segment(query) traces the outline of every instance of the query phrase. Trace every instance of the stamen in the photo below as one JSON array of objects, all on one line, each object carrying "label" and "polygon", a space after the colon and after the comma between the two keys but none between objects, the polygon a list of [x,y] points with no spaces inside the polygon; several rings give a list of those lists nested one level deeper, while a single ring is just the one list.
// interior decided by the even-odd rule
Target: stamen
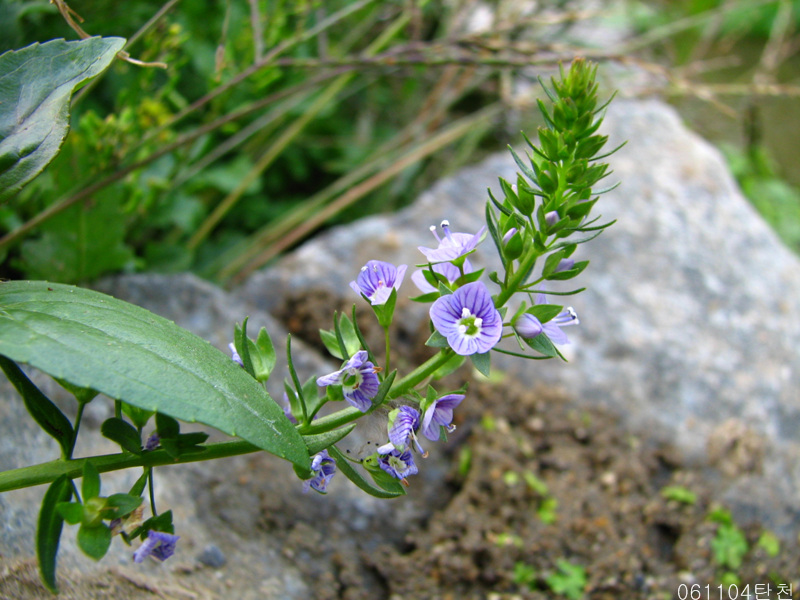
[{"label": "stamen", "polygon": [[463,307],[462,310],[462,318],[465,318],[471,316],[471,313],[468,307]]},{"label": "stamen", "polygon": [[445,235],[448,239],[452,239],[449,227],[449,221],[445,220],[443,220],[441,224],[441,226],[445,233]]},{"label": "stamen", "polygon": [[435,225],[433,225],[429,228],[432,233],[438,242],[441,242],[441,239],[438,234],[437,229]]}]

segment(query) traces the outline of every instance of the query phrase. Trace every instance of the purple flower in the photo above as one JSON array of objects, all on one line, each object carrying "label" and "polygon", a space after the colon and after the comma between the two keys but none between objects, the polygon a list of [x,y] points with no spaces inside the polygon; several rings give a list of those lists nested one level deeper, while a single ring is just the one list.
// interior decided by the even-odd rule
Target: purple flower
[{"label": "purple flower", "polygon": [[569,258],[565,258],[560,260],[558,266],[554,269],[553,273],[557,273],[569,270],[573,268],[575,263],[574,259]]},{"label": "purple flower", "polygon": [[170,534],[165,532],[150,530],[147,537],[139,548],[134,553],[134,563],[142,563],[147,556],[151,556],[161,561],[165,560],[174,554],[176,544],[180,536]]},{"label": "purple flower", "polygon": [[460,404],[465,397],[463,394],[449,394],[436,399],[426,410],[422,422],[422,430],[424,435],[431,441],[437,441],[440,436],[442,426],[449,432],[455,431],[455,425],[452,424],[453,416],[453,409]]},{"label": "purple flower", "polygon": [[243,367],[243,362],[240,356],[237,351],[234,343],[229,343],[228,347],[232,355],[231,359],[239,365]]},{"label": "purple flower", "polygon": [[418,441],[415,433],[419,427],[420,423],[420,414],[418,410],[409,406],[402,406],[392,411],[389,416],[388,432],[390,442],[378,448],[378,454],[387,454],[396,449],[403,450],[408,445],[409,441],[413,441],[418,451],[423,457],[427,457],[427,454],[421,446]]},{"label": "purple flower", "polygon": [[404,485],[408,485],[406,477],[412,475],[417,474],[418,469],[414,462],[413,457],[409,449],[401,450],[393,449],[388,453],[378,455],[378,464],[384,471],[396,478],[401,480]]},{"label": "purple flower", "polygon": [[326,489],[336,472],[336,460],[330,457],[327,450],[323,450],[312,458],[311,469],[314,474],[312,478],[305,481],[303,491],[307,492],[309,488],[321,493],[326,493]]},{"label": "purple flower", "polygon": [[430,317],[436,330],[447,339],[449,345],[458,354],[463,356],[487,352],[498,343],[502,334],[502,318],[494,306],[492,299],[485,285],[481,282],[472,282],[458,289],[452,294],[440,297],[431,306]]},{"label": "purple flower", "polygon": [[144,450],[148,451],[156,449],[160,443],[160,437],[158,433],[154,431],[148,438],[145,443]]},{"label": "purple flower", "polygon": [[[516,319],[513,325],[516,332],[522,337],[527,339],[531,339],[544,332],[553,343],[561,345],[570,343],[568,338],[561,328],[566,326],[579,324],[578,316],[572,307],[568,307],[552,319],[543,324],[538,318],[533,315],[528,313],[524,313]],[[545,295],[540,293],[537,297],[537,304],[545,303]]]},{"label": "purple flower", "polygon": [[398,289],[402,283],[407,266],[403,265],[396,267],[389,263],[370,259],[362,269],[355,281],[350,282],[351,287],[356,293],[365,295],[372,305],[381,305],[386,303],[390,296],[392,289]]},{"label": "purple flower", "polygon": [[425,255],[429,262],[434,263],[451,261],[465,255],[475,249],[484,234],[486,227],[483,227],[475,234],[451,232],[449,228],[449,222],[445,220],[440,224],[445,234],[445,238],[440,238],[436,232],[436,226],[431,226],[431,230],[438,242],[437,248],[418,247],[421,252]]},{"label": "purple flower", "polygon": [[292,423],[296,425],[298,422],[291,410],[291,404],[288,395],[284,390],[283,397],[283,411],[288,420]]},{"label": "purple flower", "polygon": [[[458,267],[448,262],[438,263],[432,265],[433,272],[443,276],[449,284],[453,284],[462,274]],[[423,270],[417,270],[412,274],[411,279],[415,283],[422,293],[427,293],[436,292],[437,288],[433,287],[425,278]],[[463,266],[462,264],[463,274],[471,273],[473,270],[471,263],[465,259]]]},{"label": "purple flower", "polygon": [[341,369],[317,379],[317,386],[342,385],[344,398],[353,406],[365,413],[372,405],[371,399],[377,394],[379,387],[379,382],[375,366],[367,360],[368,352],[361,350],[348,360]]}]

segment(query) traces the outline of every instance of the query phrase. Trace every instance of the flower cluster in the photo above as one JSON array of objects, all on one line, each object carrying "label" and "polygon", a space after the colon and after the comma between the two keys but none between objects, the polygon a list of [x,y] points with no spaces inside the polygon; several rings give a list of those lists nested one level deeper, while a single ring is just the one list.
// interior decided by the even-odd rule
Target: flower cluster
[{"label": "flower cluster", "polygon": [[[412,280],[425,296],[421,298],[432,302],[429,313],[433,330],[440,340],[439,346],[460,357],[485,356],[502,340],[505,326],[510,326],[510,334],[527,341],[542,336],[555,344],[569,343],[561,328],[579,322],[573,308],[566,308],[554,316],[542,293],[538,295],[534,306],[545,307],[549,312],[519,310],[510,323],[504,323],[501,310],[467,257],[475,251],[487,232],[485,226],[474,234],[451,231],[448,220],[441,223],[442,235],[438,235],[436,226],[431,228],[438,243],[436,247],[418,247],[428,262],[412,275]],[[372,460],[382,472],[408,486],[407,477],[418,472],[413,452],[427,458],[419,437],[436,441],[454,430],[454,409],[466,398],[463,393],[439,394],[431,387],[425,399],[411,389],[403,396],[408,403],[390,411],[388,423],[388,442],[379,447]],[[315,379],[318,386],[342,391],[328,391],[328,397],[343,399],[363,414],[380,404],[378,397],[384,381],[368,350],[362,347],[363,339],[351,335],[359,349],[346,359],[340,369]],[[408,267],[371,259],[350,284],[351,288],[368,301],[386,330],[388,363],[388,328],[394,308],[394,299]],[[310,477],[303,487],[324,493],[336,470],[336,461],[324,451],[313,457]],[[331,352],[346,356],[348,348],[345,338],[348,330],[330,332]],[[504,235],[503,244],[510,244],[521,239],[518,229],[513,227]],[[570,269],[575,262],[564,258],[558,268],[562,271]]]},{"label": "flower cluster", "polygon": [[[438,350],[431,358],[401,377],[390,362],[392,321],[408,266],[370,259],[349,284],[353,291],[368,303],[384,333],[385,353],[374,353],[359,329],[354,305],[352,315],[334,315],[334,328],[320,334],[331,355],[341,360],[340,368],[302,384],[288,359],[292,378],[285,383],[283,414],[303,436],[313,436],[315,452],[304,475],[304,487],[324,494],[338,469],[364,489],[381,497],[399,495],[409,476],[418,473],[416,458],[428,456],[422,442],[441,440],[454,430],[454,412],[465,398],[465,389],[447,392],[435,389],[436,380],[468,359],[481,374],[488,375],[493,351],[528,358],[563,357],[557,347],[570,342],[563,329],[580,323],[574,308],[550,302],[546,295],[569,294],[579,291],[555,291],[549,282],[563,282],[578,276],[589,262],[574,259],[578,245],[595,237],[608,225],[587,218],[595,202],[592,187],[607,174],[607,165],[596,162],[606,138],[595,134],[600,125],[593,69],[580,60],[547,93],[554,106],[552,114],[541,104],[546,127],[539,129],[539,147],[534,147],[529,166],[511,150],[521,170],[513,184],[500,179],[503,197],[500,201],[491,193],[486,209],[486,224],[473,233],[453,231],[448,220],[430,228],[436,244],[417,247],[423,258],[410,277],[422,294],[411,300],[428,303],[431,334],[426,344]],[[359,461],[378,486],[371,486],[349,465],[350,459],[337,450],[336,443],[352,429],[351,422],[365,414],[374,412],[388,400],[396,406],[388,415],[387,439],[374,454]],[[275,358],[268,356],[266,340],[245,343],[242,334],[230,349],[233,360],[249,371],[267,376]],[[486,275],[471,262],[485,238],[491,239],[500,254],[501,270]],[[317,418],[319,409],[329,401],[345,401],[351,407]],[[512,351],[504,340],[516,341],[521,352]],[[576,242],[569,239],[575,233],[585,233]]]}]

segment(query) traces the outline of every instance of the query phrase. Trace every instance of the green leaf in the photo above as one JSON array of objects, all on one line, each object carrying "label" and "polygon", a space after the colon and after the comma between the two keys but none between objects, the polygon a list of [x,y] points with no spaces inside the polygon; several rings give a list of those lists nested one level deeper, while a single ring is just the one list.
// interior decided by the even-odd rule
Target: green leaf
[{"label": "green leaf", "polygon": [[532,338],[524,340],[528,346],[547,357],[551,357],[559,356],[559,353],[557,349],[550,339],[543,333],[540,334]]},{"label": "green leaf", "polygon": [[125,43],[125,39],[96,37],[78,41],[55,40],[42,44],[35,43],[25,48],[0,54],[0,200],[10,197],[42,171],[58,152],[68,130],[69,101],[75,88],[105,70]]},{"label": "green leaf", "polygon": [[154,411],[145,410],[124,402],[122,405],[122,411],[131,421],[137,428],[142,429],[146,426],[150,419],[155,413]]},{"label": "green leaf", "polygon": [[82,525],[79,530],[77,536],[78,545],[85,554],[97,562],[104,557],[110,546],[112,535],[111,530],[103,524],[93,527]]},{"label": "green leaf", "polygon": [[142,453],[141,439],[139,433],[133,426],[121,419],[115,417],[105,420],[101,427],[101,432],[103,436],[119,444],[121,448],[137,455]]},{"label": "green leaf", "polygon": [[309,468],[310,460],[302,438],[264,388],[224,354],[193,334],[146,310],[97,292],[71,286],[41,282],[7,282],[0,284],[0,353],[78,386],[91,388],[145,410],[153,410],[189,422],[201,422],[230,435],[237,436],[304,469]]},{"label": "green leaf", "polygon": [[83,505],[78,502],[61,502],[56,505],[57,511],[64,521],[72,525],[78,524],[82,522],[84,513]]},{"label": "green leaf", "polygon": [[321,339],[330,354],[336,358],[342,360],[343,358],[336,335],[333,331],[324,330],[320,329],[319,331]]},{"label": "green leaf", "polygon": [[345,437],[355,428],[356,424],[354,423],[341,428],[319,434],[305,435],[303,437],[306,443],[310,455],[316,454],[322,450],[331,446]]},{"label": "green leaf", "polygon": [[47,433],[57,440],[61,446],[63,457],[70,457],[73,445],[74,433],[71,423],[51,400],[44,395],[30,380],[15,363],[4,356],[0,356],[0,366],[10,381],[21,395],[28,411],[39,426],[43,428]]},{"label": "green leaf", "polygon": [[329,448],[329,455],[336,460],[337,468],[360,489],[373,496],[380,498],[394,498],[400,496],[405,495],[405,491],[400,485],[400,490],[389,491],[375,486],[367,480],[334,445]]},{"label": "green leaf", "polygon": [[250,355],[250,347],[246,333],[247,323],[249,318],[245,317],[241,325],[237,324],[236,323],[234,333],[235,347],[241,359],[243,368],[250,376],[255,378],[255,373]]},{"label": "green leaf", "polygon": [[440,379],[450,374],[459,368],[464,362],[466,358],[465,356],[456,354],[454,353],[452,357],[432,374],[431,377],[436,380]]},{"label": "green leaf", "polygon": [[142,501],[142,497],[121,493],[109,495],[107,506],[109,509],[106,519],[113,519],[120,518],[129,514],[141,505]]},{"label": "green leaf", "polygon": [[276,353],[271,338],[267,331],[263,326],[259,331],[257,338],[254,344],[255,352],[252,348],[250,353],[257,381],[267,381],[277,361]]},{"label": "green leaf", "polygon": [[450,347],[446,337],[441,334],[438,330],[434,330],[431,335],[425,343],[426,346],[438,348],[445,348]]},{"label": "green leaf", "polygon": [[98,392],[94,390],[86,388],[80,388],[62,380],[56,380],[62,387],[73,395],[80,404],[86,404],[93,400],[98,394]]},{"label": "green leaf", "polygon": [[37,555],[42,582],[49,591],[57,594],[56,573],[57,554],[63,525],[63,519],[60,513],[56,508],[59,503],[68,502],[72,495],[72,484],[66,475],[62,475],[49,486],[44,496],[39,515],[36,540]]},{"label": "green leaf", "polygon": [[94,465],[89,460],[84,461],[81,492],[84,505],[88,500],[100,496],[101,485],[101,481],[99,473]]},{"label": "green leaf", "polygon": [[79,203],[53,216],[39,227],[41,235],[24,241],[20,249],[20,259],[12,264],[24,270],[28,279],[56,280],[65,283],[74,283],[93,279],[104,273],[122,269],[133,261],[133,251],[125,243],[127,221],[122,198],[118,189],[109,187],[93,195],[92,202]]},{"label": "green leaf", "polygon": [[129,495],[134,496],[141,496],[144,490],[147,483],[148,478],[150,474],[150,467],[145,468],[144,472],[134,484],[129,492]]},{"label": "green leaf", "polygon": [[475,353],[469,356],[474,366],[480,373],[486,377],[489,377],[490,373],[490,365],[491,363],[490,354],[488,351],[484,353]]}]

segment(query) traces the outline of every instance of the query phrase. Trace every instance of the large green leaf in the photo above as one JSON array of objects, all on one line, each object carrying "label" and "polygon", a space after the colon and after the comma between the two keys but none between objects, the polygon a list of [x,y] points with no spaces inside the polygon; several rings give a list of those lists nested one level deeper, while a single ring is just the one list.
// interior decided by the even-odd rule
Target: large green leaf
[{"label": "large green leaf", "polygon": [[10,51],[0,55],[0,200],[11,196],[42,171],[57,153],[68,131],[69,100],[76,87],[105,70],[125,43],[123,38],[105,38],[96,37],[78,41],[55,40],[42,44],[36,43],[16,51]]},{"label": "large green leaf", "polygon": [[44,282],[18,281],[0,283],[0,354],[34,367],[77,386],[90,388],[143,409],[157,411],[188,422],[202,422],[228,434],[240,437],[307,470],[311,464],[305,443],[279,407],[259,384],[227,356],[197,336],[144,309],[91,290]]}]

